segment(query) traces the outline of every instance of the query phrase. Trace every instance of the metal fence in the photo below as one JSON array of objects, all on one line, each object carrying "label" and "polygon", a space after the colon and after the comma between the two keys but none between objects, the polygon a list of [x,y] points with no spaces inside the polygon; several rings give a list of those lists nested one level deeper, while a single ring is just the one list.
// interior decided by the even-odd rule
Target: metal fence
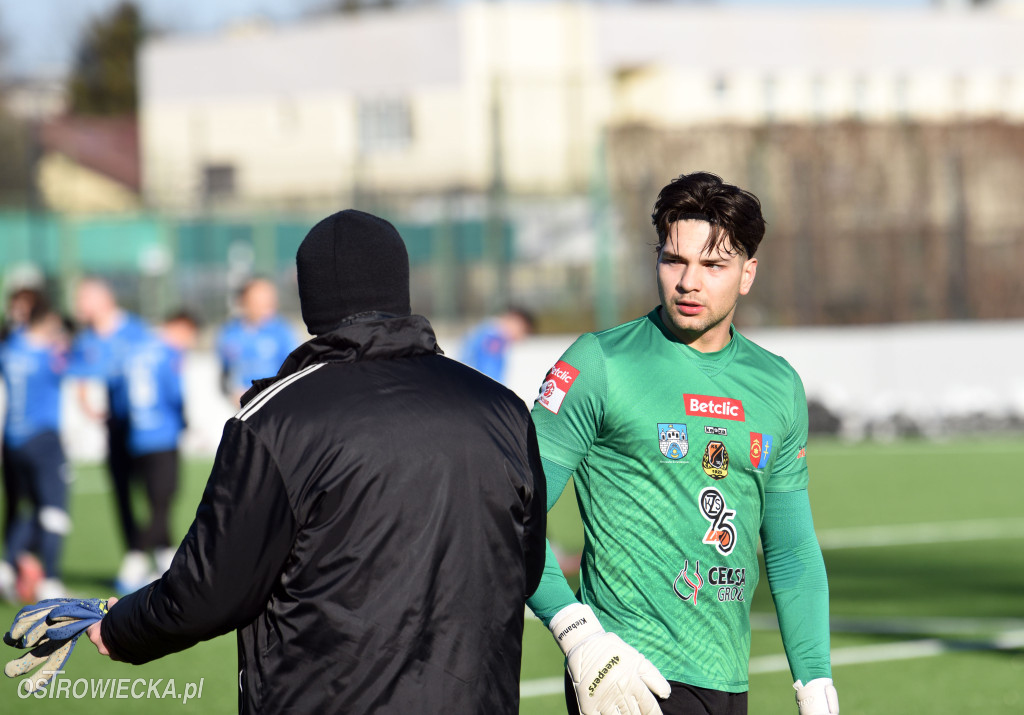
[{"label": "metal fence", "polygon": [[[223,217],[176,218],[154,215],[107,217],[72,217],[43,213],[9,212],[0,214],[0,261],[8,289],[30,271],[42,277],[56,298],[67,307],[74,281],[88,275],[101,276],[111,282],[125,306],[154,321],[174,309],[188,307],[211,321],[220,321],[230,311],[234,291],[255,274],[270,278],[281,287],[282,310],[287,313],[298,314],[294,264],[295,253],[306,232],[320,217],[263,217],[249,220]],[[395,221],[409,249],[418,310],[440,313],[440,318],[470,317],[494,308],[473,287],[475,273],[501,271],[515,261],[512,227],[506,222],[493,229],[484,220],[458,219],[433,221]]]}]

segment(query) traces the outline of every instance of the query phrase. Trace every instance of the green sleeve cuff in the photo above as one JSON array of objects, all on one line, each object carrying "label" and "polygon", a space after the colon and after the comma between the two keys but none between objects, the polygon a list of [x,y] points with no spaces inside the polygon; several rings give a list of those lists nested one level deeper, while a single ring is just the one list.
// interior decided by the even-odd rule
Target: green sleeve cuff
[{"label": "green sleeve cuff", "polygon": [[565,607],[578,602],[561,569],[548,541],[546,548],[546,558],[543,573],[540,584],[534,594],[527,600],[527,604],[539,619],[547,626],[555,615]]}]

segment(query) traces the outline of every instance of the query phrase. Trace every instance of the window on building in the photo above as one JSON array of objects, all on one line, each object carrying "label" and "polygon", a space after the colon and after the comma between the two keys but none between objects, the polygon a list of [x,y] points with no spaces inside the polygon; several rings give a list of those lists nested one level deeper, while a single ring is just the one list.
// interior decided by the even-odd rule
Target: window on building
[{"label": "window on building", "polygon": [[289,99],[283,99],[278,102],[275,114],[275,121],[277,130],[282,133],[289,133],[299,131],[300,123],[299,107],[297,103]]},{"label": "window on building", "polygon": [[776,118],[777,110],[777,81],[774,76],[768,75],[763,78],[762,83],[762,88],[764,112],[765,121],[772,121]]},{"label": "window on building", "polygon": [[713,92],[718,101],[724,101],[728,95],[729,87],[728,79],[725,75],[716,75],[713,81]]},{"label": "window on building", "polygon": [[967,111],[968,87],[968,81],[964,76],[956,75],[950,79],[950,96],[951,108],[954,114],[958,115],[962,115]]},{"label": "window on building", "polygon": [[408,100],[400,99],[364,99],[359,102],[358,113],[358,128],[359,148],[362,154],[367,154],[405,149],[412,143],[412,128],[411,109]]},{"label": "window on building", "polygon": [[910,83],[908,78],[902,74],[896,77],[894,85],[895,99],[895,109],[897,118],[901,121],[907,121],[910,117]]},{"label": "window on building", "polygon": [[826,82],[824,77],[815,75],[811,79],[810,89],[812,114],[815,120],[820,121],[824,120],[828,114],[828,110],[826,92]]},{"label": "window on building", "polygon": [[857,119],[864,119],[867,113],[868,95],[868,82],[866,77],[862,76],[856,76],[853,81],[853,116]]},{"label": "window on building", "polygon": [[231,164],[208,164],[203,167],[203,179],[202,184],[203,196],[205,200],[227,198],[236,195],[236,175],[235,166]]}]

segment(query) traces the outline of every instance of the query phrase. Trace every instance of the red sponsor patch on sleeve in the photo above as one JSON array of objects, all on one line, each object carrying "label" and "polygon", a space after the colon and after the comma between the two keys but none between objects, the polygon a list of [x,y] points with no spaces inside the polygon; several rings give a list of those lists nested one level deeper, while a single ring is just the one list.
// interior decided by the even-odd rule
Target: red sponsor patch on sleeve
[{"label": "red sponsor patch on sleeve", "polygon": [[536,401],[553,413],[557,415],[565,397],[572,386],[580,371],[566,362],[560,360],[548,371],[542,384]]}]

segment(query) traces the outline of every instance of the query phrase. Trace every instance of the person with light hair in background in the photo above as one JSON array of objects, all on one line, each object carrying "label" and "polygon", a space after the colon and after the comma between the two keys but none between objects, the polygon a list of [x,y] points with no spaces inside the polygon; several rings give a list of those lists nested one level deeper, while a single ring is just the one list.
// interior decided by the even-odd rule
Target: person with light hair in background
[{"label": "person with light hair in background", "polygon": [[254,381],[276,374],[284,360],[297,345],[298,341],[292,328],[278,313],[278,294],[276,286],[266,278],[257,277],[246,282],[238,293],[238,315],[223,326],[215,346],[221,363],[221,389],[235,406],[241,397],[252,385]]},{"label": "person with light hair in background", "polygon": [[[126,360],[138,344],[149,339],[149,328],[143,320],[120,306],[110,285],[100,278],[87,278],[80,283],[75,293],[75,317],[82,328],[72,345],[69,374],[80,379],[78,387],[78,401],[87,416],[105,423],[107,428],[107,466],[113,488],[119,523],[126,550],[115,580],[115,588],[121,592],[131,591],[147,582],[152,570],[148,555],[141,549],[139,529],[133,514],[130,495],[132,468],[132,454],[129,446],[130,426],[130,395],[124,367]],[[84,383],[89,379],[104,385],[107,399],[105,409],[95,406]]]},{"label": "person with light hair in background", "polygon": [[61,383],[67,368],[67,340],[61,317],[52,309],[44,296],[40,294],[34,297],[22,324],[0,347],[0,370],[6,390],[6,414],[3,433],[3,466],[5,514],[4,526],[5,554],[0,564],[0,599],[12,601],[17,597],[26,602],[66,596],[66,590],[61,579],[60,559],[64,538],[72,526],[67,506],[68,488],[68,470],[59,434]]}]

